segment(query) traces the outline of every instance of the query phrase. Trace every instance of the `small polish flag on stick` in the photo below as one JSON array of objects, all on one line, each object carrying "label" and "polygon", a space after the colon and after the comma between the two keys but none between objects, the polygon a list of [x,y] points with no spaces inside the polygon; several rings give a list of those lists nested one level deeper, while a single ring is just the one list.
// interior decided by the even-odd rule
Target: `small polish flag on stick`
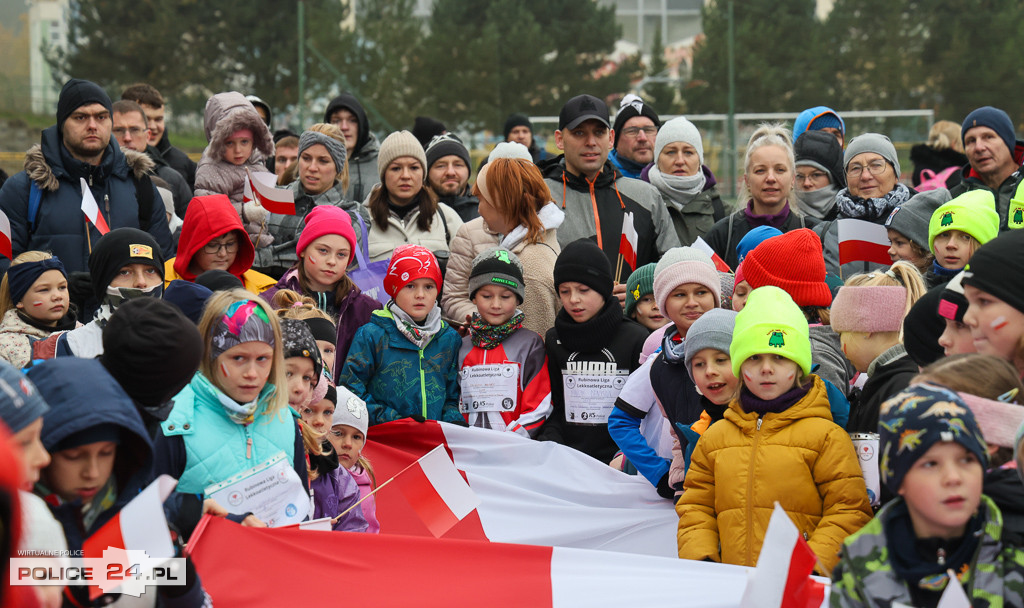
[{"label": "small polish flag on stick", "polygon": [[825,584],[812,579],[811,574],[817,562],[817,558],[782,507],[776,502],[764,539],[756,568],[750,574],[744,594],[740,604],[740,608],[816,608],[823,603],[825,592]]},{"label": "small polish flag on stick", "polygon": [[396,476],[396,480],[407,500],[434,536],[440,538],[452,527],[479,506],[481,501],[469,486],[447,454],[444,445],[439,445],[429,452]]},{"label": "small polish flag on stick", "polygon": [[861,261],[889,265],[893,262],[887,251],[890,246],[887,230],[884,225],[857,219],[847,218],[838,220],[839,260],[840,264]]},{"label": "small polish flag on stick", "polygon": [[[163,503],[177,484],[177,480],[167,475],[161,475],[136,497],[127,504],[108,522],[83,542],[83,556],[87,558],[102,558],[104,551],[110,548],[129,550],[144,550],[150,558],[173,558],[175,551],[163,509]],[[90,598],[95,599],[104,593],[100,587],[90,587]]]},{"label": "small polish flag on stick", "polygon": [[0,211],[0,254],[10,259],[13,259],[12,240],[11,228],[8,216],[2,211]]},{"label": "small polish flag on stick", "polygon": [[628,264],[631,272],[635,271],[637,266],[637,255],[638,235],[634,223],[634,216],[633,212],[625,212],[623,217],[618,260],[615,277],[617,282],[620,280],[620,276],[624,262]]},{"label": "small polish flag on stick", "polygon": [[255,176],[246,168],[248,178],[245,187],[244,196],[249,200],[257,200],[264,208],[273,213],[285,215],[296,215],[296,210],[293,191],[289,189],[276,188],[274,183],[264,183],[261,179],[265,176],[275,177],[270,174],[260,172]]},{"label": "small polish flag on stick", "polygon": [[81,206],[83,212],[87,218],[97,229],[103,235],[107,234],[110,230],[86,181],[84,178],[80,178],[80,183],[83,196]]},{"label": "small polish flag on stick", "polygon": [[711,258],[717,270],[721,272],[729,273],[733,271],[716,252],[701,237],[697,237],[697,239],[693,242],[692,247],[708,254]]}]

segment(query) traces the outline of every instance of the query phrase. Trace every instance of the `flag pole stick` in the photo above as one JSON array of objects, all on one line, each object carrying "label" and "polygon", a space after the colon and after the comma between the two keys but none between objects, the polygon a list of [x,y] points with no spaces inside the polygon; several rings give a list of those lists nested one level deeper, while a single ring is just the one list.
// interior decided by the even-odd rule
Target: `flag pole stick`
[{"label": "flag pole stick", "polygon": [[91,256],[91,252],[92,254],[91,247],[91,234],[89,228],[89,222],[87,218],[83,218],[87,240],[88,251]]},{"label": "flag pole stick", "polygon": [[[381,484],[350,507],[332,519],[332,526],[339,519],[360,504],[365,500],[393,481],[398,477],[418,463],[423,458],[421,457],[407,466],[392,477]],[[440,444],[434,448],[434,450],[438,449],[442,445]]]},{"label": "flag pole stick", "polygon": [[254,243],[254,247],[259,247],[259,245],[258,244],[262,235],[263,234],[266,223],[266,219],[265,217],[263,221],[261,224],[260,229],[257,235],[256,239]]},{"label": "flag pole stick", "polygon": [[615,278],[614,279],[616,283],[620,283],[620,277],[624,259],[623,255],[620,252],[617,257],[617,262],[615,274]]}]

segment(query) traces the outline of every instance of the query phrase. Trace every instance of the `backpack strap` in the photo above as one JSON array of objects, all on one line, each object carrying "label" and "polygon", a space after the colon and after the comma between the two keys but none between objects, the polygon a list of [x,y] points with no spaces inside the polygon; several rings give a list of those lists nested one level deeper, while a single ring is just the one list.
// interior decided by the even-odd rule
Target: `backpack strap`
[{"label": "backpack strap", "polygon": [[711,201],[713,209],[713,218],[716,222],[725,217],[725,210],[721,198],[716,196],[711,198]]},{"label": "backpack strap", "polygon": [[731,249],[731,244],[733,229],[734,219],[737,212],[729,215],[727,228],[727,240],[725,249],[726,255]]},{"label": "backpack strap", "polygon": [[443,211],[439,205],[437,212],[442,222],[445,234],[445,240],[446,246],[450,246],[451,237],[446,219]]},{"label": "backpack strap", "polygon": [[28,206],[28,211],[27,220],[29,237],[35,232],[36,226],[36,220],[41,200],[42,193],[38,185],[34,180],[30,180],[30,188]]}]

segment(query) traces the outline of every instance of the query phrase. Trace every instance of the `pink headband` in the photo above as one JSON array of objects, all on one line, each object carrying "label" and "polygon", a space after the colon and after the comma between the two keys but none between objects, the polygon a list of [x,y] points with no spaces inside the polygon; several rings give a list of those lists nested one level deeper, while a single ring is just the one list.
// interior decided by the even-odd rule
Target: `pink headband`
[{"label": "pink headband", "polygon": [[253,132],[249,129],[239,129],[231,134],[230,139],[243,138],[253,139]]}]

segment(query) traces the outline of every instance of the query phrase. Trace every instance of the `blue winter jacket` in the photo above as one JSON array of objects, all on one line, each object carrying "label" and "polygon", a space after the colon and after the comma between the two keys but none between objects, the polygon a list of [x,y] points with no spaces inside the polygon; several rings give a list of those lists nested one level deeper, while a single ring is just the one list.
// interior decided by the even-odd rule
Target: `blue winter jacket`
[{"label": "blue winter jacket", "polygon": [[346,360],[338,379],[338,386],[345,385],[367,403],[371,426],[416,415],[429,419],[465,424],[459,411],[458,358],[461,340],[457,332],[442,321],[442,329],[421,351],[399,331],[391,313],[386,309],[374,311],[369,322],[356,332]]},{"label": "blue winter jacket", "polygon": [[[88,271],[89,241],[86,237],[86,222],[81,208],[82,202],[81,178],[85,178],[110,229],[125,227],[139,228],[138,207],[132,173],[139,177],[154,165],[144,154],[131,151],[127,157],[112,138],[98,167],[73,159],[59,138],[57,126],[52,126],[42,131],[41,144],[33,147],[26,153],[25,170],[8,179],[0,191],[0,208],[10,220],[12,248],[15,256],[29,250],[49,251],[61,260],[68,271]],[[165,258],[173,257],[174,247],[161,198],[153,185],[153,207],[148,231],[160,246]],[[31,232],[28,219],[31,181],[35,181],[42,195],[35,219],[35,230]],[[92,244],[96,243],[102,235],[90,224],[88,228]],[[11,261],[0,257],[0,272],[5,272]]]}]

